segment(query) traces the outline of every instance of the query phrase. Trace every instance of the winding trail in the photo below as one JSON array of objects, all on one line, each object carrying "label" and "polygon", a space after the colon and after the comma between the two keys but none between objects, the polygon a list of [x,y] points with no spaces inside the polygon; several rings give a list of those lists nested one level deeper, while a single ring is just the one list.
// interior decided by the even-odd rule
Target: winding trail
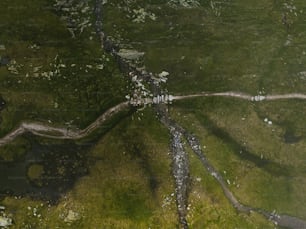
[{"label": "winding trail", "polygon": [[222,189],[224,194],[233,206],[236,209],[240,212],[249,213],[253,211],[258,213],[264,216],[267,220],[271,221],[276,225],[288,228],[297,229],[306,229],[306,221],[293,216],[276,214],[276,212],[270,212],[257,208],[252,207],[250,206],[244,205],[238,201],[238,200],[230,190],[227,185],[220,173],[212,166],[205,156],[205,155],[201,148],[200,143],[196,137],[183,129],[185,137],[189,145],[195,154],[197,155],[203,166],[216,180],[220,185]]},{"label": "winding trail", "polygon": [[[23,121],[16,129],[12,131],[2,138],[0,140],[0,146],[7,144],[12,141],[18,136],[23,134],[26,132],[30,132],[35,135],[44,137],[48,138],[61,139],[77,139],[84,138],[95,130],[115,114],[129,107],[129,101],[125,101],[109,109],[101,115],[92,123],[83,130],[71,129],[67,127],[56,127],[46,124],[35,122],[29,122]],[[250,101],[254,101],[255,96],[250,95],[242,92],[221,92],[219,93],[203,93],[187,95],[177,96],[173,96],[173,100],[181,100],[190,99],[198,97],[232,97]],[[306,100],[306,94],[302,94],[292,93],[293,94],[273,95],[266,95],[261,101],[265,100],[270,101],[289,99],[299,99]]]},{"label": "winding trail", "polygon": [[[279,215],[241,204],[227,186],[226,183],[220,174],[209,162],[202,151],[198,139],[179,125],[169,117],[165,104],[156,104],[155,108],[160,120],[170,131],[172,138],[172,147],[171,149],[173,157],[173,175],[175,179],[176,187],[176,195],[179,221],[182,228],[187,229],[188,225],[186,218],[187,212],[187,207],[189,175],[189,167],[188,158],[180,138],[184,136],[192,150],[199,158],[204,168],[215,178],[222,188],[225,195],[230,202],[238,211],[248,213],[252,211],[258,212],[274,223],[281,226],[296,229],[306,228],[306,221],[289,215]],[[0,146],[4,146],[12,141],[17,137],[27,132],[43,137],[57,139],[79,139],[87,136],[102,125],[106,121],[116,114],[130,107],[129,101],[125,101],[109,109],[88,126],[82,130],[74,129],[70,129],[67,127],[55,127],[48,124],[44,124],[35,122],[23,122],[15,129],[0,139]],[[189,99],[197,97],[233,97],[245,100],[254,101],[253,96],[239,92],[221,92],[219,93],[205,93],[181,96],[173,96],[174,100],[178,100]],[[284,94],[282,95],[267,95],[264,100],[300,99],[306,100],[306,95],[302,94]],[[156,94],[160,91],[155,88]]]},{"label": "winding trail", "polygon": [[210,174],[215,178],[222,188],[225,195],[230,201],[232,204],[238,211],[243,212],[249,213],[252,209],[253,208],[244,205],[239,202],[233,194],[228,188],[223,178],[220,174],[209,162],[205,156],[201,149],[200,143],[197,138],[193,135],[184,130],[184,134],[187,141],[189,145],[193,151],[198,157],[203,165]]},{"label": "winding trail", "polygon": [[[104,113],[100,115],[97,119],[83,130],[71,129],[67,127],[56,127],[46,124],[35,122],[31,122],[23,121],[16,129],[12,131],[2,138],[0,140],[0,146],[7,144],[12,141],[18,136],[26,132],[30,132],[35,135],[42,136],[47,138],[62,139],[77,139],[84,138],[95,130],[107,120],[117,113],[129,107],[129,101],[125,101],[109,109]],[[230,92],[208,93],[202,93],[186,95],[178,96],[173,96],[173,100],[181,100],[190,99],[198,97],[230,97],[237,98],[250,101],[257,101],[253,98],[257,97],[241,92],[236,92],[228,91]],[[271,101],[289,99],[297,99],[306,100],[306,94],[293,93],[291,94],[286,94],[270,95],[262,96],[260,101]]]},{"label": "winding trail", "polygon": [[[161,122],[170,129],[170,131],[174,132],[181,137],[184,136],[188,144],[192,150],[197,156],[201,162],[204,168],[209,172],[211,176],[213,176],[220,185],[222,189],[224,194],[229,201],[236,210],[240,212],[247,213],[256,212],[264,216],[267,220],[271,221],[276,225],[288,228],[297,229],[306,229],[306,221],[302,219],[292,216],[284,214],[278,214],[275,212],[269,212],[262,209],[256,208],[242,204],[235,196],[228,187],[222,176],[214,166],[209,162],[201,148],[200,142],[196,137],[174,121],[168,117],[165,116],[161,117]],[[187,222],[185,223],[186,227],[182,227],[187,229]]]},{"label": "winding trail", "polygon": [[[256,211],[275,223],[284,226],[295,229],[306,228],[306,222],[301,219],[285,215],[281,216],[259,209],[255,209],[249,206],[245,206],[239,202],[228,188],[222,177],[214,167],[209,163],[201,149],[198,139],[188,132],[170,118],[166,105],[167,104],[154,104],[153,106],[161,122],[168,128],[172,138],[171,147],[173,164],[172,169],[176,185],[176,198],[179,221],[179,227],[186,229],[188,228],[188,223],[186,219],[187,209],[189,177],[189,162],[182,143],[182,136],[184,136],[195,154],[199,157],[204,167],[216,178],[223,190],[225,195],[233,206],[240,212],[245,212]],[[107,37],[103,30],[102,15],[102,6],[104,1],[100,0],[95,0],[95,8],[94,12],[96,17],[96,21],[95,25],[97,34],[100,39],[102,48],[107,52],[111,54],[117,62],[122,72],[128,75],[130,74],[138,76],[148,83],[151,87],[152,92],[154,97],[163,94],[160,87],[155,84],[152,79],[153,73],[149,73],[144,70],[140,70],[135,67],[118,55],[119,47]],[[250,101],[274,100],[285,99],[306,99],[306,95],[302,94],[266,95],[268,96],[259,95],[253,96],[239,92],[233,92],[210,93],[204,93],[182,96],[174,96],[172,100],[179,100],[200,97],[218,96],[223,97],[233,97]]]},{"label": "winding trail", "polygon": [[[184,149],[182,141],[182,137],[184,137],[193,151],[199,158],[204,168],[215,178],[222,188],[225,195],[232,205],[236,209],[240,212],[247,212],[256,211],[275,223],[281,226],[297,229],[306,228],[306,222],[298,218],[286,215],[279,215],[241,204],[227,186],[226,183],[220,174],[210,163],[201,149],[199,140],[170,118],[166,104],[155,104],[154,108],[161,122],[168,128],[172,138],[171,147],[173,164],[172,169],[175,180],[176,188],[176,200],[180,227],[186,229],[189,227],[186,219],[189,181],[189,166],[188,157]],[[23,122],[15,129],[0,139],[0,146],[4,146],[26,132],[39,136],[56,139],[78,139],[86,137],[114,115],[130,107],[130,101],[125,101],[109,109],[88,126],[82,130],[74,129],[67,127],[57,127],[45,124],[34,122]],[[103,31],[102,26],[102,10],[103,0],[95,0],[95,10],[96,22],[95,24],[96,32],[100,39],[102,48],[107,52],[111,54],[117,62],[122,72],[127,74],[131,73],[140,77],[150,84],[154,96],[161,95],[162,93],[161,89],[153,83],[152,76],[154,75],[143,70],[139,70],[118,55],[118,46],[109,39]],[[306,100],[306,95],[297,93],[278,95],[258,95],[254,96],[240,92],[227,91],[229,92],[209,93],[201,93],[189,95],[173,96],[173,100],[182,100],[200,97],[231,97],[251,101],[255,101],[293,99],[301,99]]]},{"label": "winding trail", "polygon": [[44,137],[48,138],[59,139],[78,139],[83,138],[87,136],[99,127],[106,121],[116,114],[128,108],[129,106],[129,102],[123,102],[109,109],[101,115],[92,123],[84,129],[80,130],[74,129],[76,130],[70,129],[67,127],[55,127],[47,124],[43,124],[35,122],[22,122],[16,129],[9,133],[7,135],[0,139],[0,146],[6,145],[20,135],[24,134],[25,132],[29,132],[35,135]]},{"label": "winding trail", "polygon": [[[192,150],[197,155],[205,169],[215,178],[222,188],[225,195],[230,202],[238,211],[248,213],[253,211],[257,212],[276,224],[285,227],[296,229],[306,228],[306,221],[289,215],[279,215],[275,213],[271,213],[264,210],[255,208],[241,204],[230,190],[220,174],[209,162],[202,151],[198,139],[179,125],[169,117],[165,104],[156,104],[155,108],[160,120],[170,131],[172,138],[172,148],[171,148],[173,159],[173,175],[175,179],[176,187],[176,196],[179,219],[180,224],[182,228],[187,229],[188,225],[186,218],[187,212],[187,207],[189,175],[189,167],[188,158],[180,138],[184,136]],[[82,130],[74,129],[70,129],[67,127],[57,127],[45,124],[34,122],[23,122],[15,129],[0,139],[0,146],[4,146],[12,141],[17,137],[27,132],[43,137],[57,139],[71,139],[76,140],[87,136],[102,125],[106,121],[116,114],[130,107],[130,101],[125,101],[109,109],[88,126]],[[301,99],[306,100],[306,94],[296,94],[298,93],[278,95],[268,95],[260,97],[256,100],[256,96],[252,96],[241,92],[222,92],[218,93],[204,93],[180,96],[173,96],[173,100],[181,100],[199,97],[232,97],[250,101],[276,100],[291,99]],[[155,94],[159,94],[159,89],[155,87]]]}]

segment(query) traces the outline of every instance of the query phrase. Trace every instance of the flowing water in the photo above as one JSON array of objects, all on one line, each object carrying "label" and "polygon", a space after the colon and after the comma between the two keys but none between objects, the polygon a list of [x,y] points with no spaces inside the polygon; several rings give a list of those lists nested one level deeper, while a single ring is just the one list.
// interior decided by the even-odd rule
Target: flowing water
[{"label": "flowing water", "polygon": [[[164,72],[169,73],[167,83],[152,92],[156,94],[160,90],[175,95],[183,95],[210,92],[236,91],[257,95],[289,93],[304,93],[306,88],[306,35],[304,23],[306,18],[306,3],[301,0],[278,1],[274,0],[247,1],[239,0],[175,0],[165,1],[115,0],[104,1],[103,11],[95,12],[103,22],[103,27],[96,31],[100,37],[96,40],[95,28],[88,29],[96,23],[93,19],[95,1],[55,1],[51,4],[47,1],[28,1],[28,4],[16,0],[0,2],[4,33],[0,37],[0,102],[2,135],[11,129],[24,119],[32,119],[42,121],[52,120],[59,124],[85,126],[97,117],[100,113],[124,98],[133,88],[120,71],[126,72],[144,65],[147,71],[156,74]],[[258,169],[262,177],[256,176],[253,181],[245,181],[245,192],[235,190],[237,195],[242,194],[241,199],[251,205],[271,212],[275,207],[277,211],[306,219],[305,208],[298,203],[306,200],[305,195],[300,194],[297,190],[305,188],[304,170],[299,161],[306,161],[305,140],[306,127],[304,122],[305,106],[295,101],[281,103],[274,101],[258,106],[253,104],[255,116],[264,120],[267,115],[273,119],[273,139],[256,148],[257,140],[253,138],[254,143],[241,143],[243,139],[235,140],[234,134],[220,127],[223,121],[233,124],[228,115],[217,121],[209,117],[214,112],[230,111],[238,115],[243,113],[227,102],[219,102],[215,100],[206,100],[209,105],[203,105],[203,116],[197,116],[201,126],[226,146],[226,153],[230,151],[241,164],[251,165]],[[89,145],[81,146],[71,142],[59,142],[55,144],[43,144],[29,134],[26,138],[30,145],[22,157],[12,162],[1,160],[0,165],[0,196],[13,195],[27,195],[56,201],[60,195],[71,188],[78,178],[88,174],[89,162]],[[120,64],[108,60],[114,57],[105,53],[101,54],[101,40],[105,41],[103,49],[114,55],[120,50],[131,50],[140,57],[132,58],[133,68],[129,66],[116,55],[114,59]],[[185,112],[196,113],[192,103],[176,105]],[[28,19],[26,23],[19,16],[21,12],[27,12],[35,16],[35,20]],[[226,160],[222,151],[217,156],[206,160]],[[254,151],[267,149],[271,151],[269,155],[261,155]],[[10,4],[16,20],[9,16],[6,10]],[[288,151],[285,159],[279,159],[278,152]],[[233,169],[235,175],[242,176],[238,169]],[[290,128],[285,129],[282,123],[290,123]],[[103,36],[102,31],[109,36],[107,41]],[[252,119],[258,126],[263,125],[256,120]],[[39,96],[29,93],[34,90]],[[40,9],[48,13],[43,16]],[[202,109],[199,102],[196,109]],[[282,199],[289,198],[285,204]],[[264,132],[257,132],[259,137]],[[31,2],[38,8],[30,6]],[[236,124],[237,130],[242,126]],[[244,154],[239,154],[243,148]],[[104,70],[102,74],[97,70]],[[291,130],[298,127],[298,131]],[[49,93],[43,98],[45,92]]]}]

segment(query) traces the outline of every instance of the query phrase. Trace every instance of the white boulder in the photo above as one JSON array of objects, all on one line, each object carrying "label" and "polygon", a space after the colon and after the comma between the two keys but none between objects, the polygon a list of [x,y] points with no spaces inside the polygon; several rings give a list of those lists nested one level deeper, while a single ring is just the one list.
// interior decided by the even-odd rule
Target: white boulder
[{"label": "white boulder", "polygon": [[12,225],[12,220],[13,219],[9,218],[3,216],[0,216],[0,227],[7,227],[11,225]]}]

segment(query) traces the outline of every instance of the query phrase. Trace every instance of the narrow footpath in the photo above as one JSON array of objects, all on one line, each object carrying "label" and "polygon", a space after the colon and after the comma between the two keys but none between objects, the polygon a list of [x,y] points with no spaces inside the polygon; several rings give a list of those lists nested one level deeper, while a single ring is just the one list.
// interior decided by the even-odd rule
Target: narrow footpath
[{"label": "narrow footpath", "polygon": [[[179,226],[180,228],[187,229],[188,225],[186,218],[188,201],[189,175],[189,166],[188,157],[182,143],[184,137],[195,154],[197,155],[203,166],[216,180],[220,185],[223,190],[224,194],[237,211],[247,213],[255,211],[264,216],[269,220],[280,226],[296,229],[306,228],[306,221],[293,216],[285,215],[278,215],[273,212],[271,213],[264,210],[243,205],[239,201],[230,190],[221,175],[209,162],[201,148],[199,140],[173,120],[169,115],[166,104],[161,103],[152,105],[159,119],[169,130],[171,136],[172,166],[172,171],[176,187],[176,198]],[[56,127],[46,124],[31,122],[23,122],[15,129],[0,139],[0,146],[6,145],[12,141],[18,136],[30,131],[32,134],[48,138],[61,139],[79,139],[87,136],[102,125],[106,121],[119,112],[129,108],[131,105],[128,100],[111,108],[104,113],[86,128],[81,130],[75,129],[70,129],[67,127]],[[152,92],[154,96],[163,95],[161,88],[153,82],[152,77],[154,74],[136,68],[127,61],[118,55],[119,47],[109,39],[103,31],[102,16],[102,12],[103,0],[95,0],[95,7],[94,12],[96,19],[95,28],[98,36],[101,42],[101,46],[104,50],[112,55],[117,62],[122,72],[127,75],[136,75],[146,81],[151,87]],[[306,95],[297,93],[280,95],[259,95],[253,96],[240,92],[221,92],[219,93],[202,93],[190,95],[173,96],[173,100],[178,100],[189,99],[199,97],[232,97],[255,102],[264,101],[288,99],[306,99]]]}]

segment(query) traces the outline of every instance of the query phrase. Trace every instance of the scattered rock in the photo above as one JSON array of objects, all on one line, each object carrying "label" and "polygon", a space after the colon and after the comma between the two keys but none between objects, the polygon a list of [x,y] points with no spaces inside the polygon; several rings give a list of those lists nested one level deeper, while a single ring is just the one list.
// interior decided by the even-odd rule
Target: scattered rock
[{"label": "scattered rock", "polygon": [[96,69],[101,70],[105,69],[104,68],[104,65],[102,64],[98,64],[97,66],[96,64]]},{"label": "scattered rock", "polygon": [[266,99],[266,97],[261,95],[257,95],[253,97],[252,96],[251,101],[262,101]]},{"label": "scattered rock", "polygon": [[135,60],[141,58],[144,54],[144,52],[139,52],[135,50],[127,49],[120,49],[118,53],[118,55],[122,58],[130,60]]},{"label": "scattered rock", "polygon": [[148,17],[149,18],[154,21],[155,21],[157,17],[156,16],[154,13],[146,12],[144,8],[139,8],[141,9],[135,9],[133,10],[134,16],[133,22],[140,23],[144,23],[146,18]]},{"label": "scattered rock", "polygon": [[69,223],[71,223],[79,219],[80,219],[80,217],[79,213],[75,212],[71,210],[69,210],[68,213],[69,214],[65,217],[64,222]]},{"label": "scattered rock", "polygon": [[41,49],[39,48],[41,47],[36,44],[32,44],[34,45],[30,45],[29,48],[32,49],[36,50]]},{"label": "scattered rock", "polygon": [[85,29],[91,26],[91,20],[89,15],[90,9],[88,0],[81,1],[63,0],[56,0],[54,4],[55,9],[62,14],[61,19],[66,22],[66,25],[68,30],[71,34],[72,38],[75,38],[81,34],[84,30]]},{"label": "scattered rock", "polygon": [[0,227],[7,227],[11,225],[12,225],[12,220],[13,219],[9,218],[3,216],[0,216]]},{"label": "scattered rock", "polygon": [[11,71],[11,73],[16,75],[19,74],[19,70],[23,65],[17,63],[16,60],[13,59],[11,60],[6,64],[4,65],[7,65],[7,68],[10,73]]},{"label": "scattered rock", "polygon": [[167,77],[169,74],[169,72],[165,71],[163,71],[157,75],[160,77]]},{"label": "scattered rock", "polygon": [[199,1],[195,0],[170,0],[168,3],[170,6],[176,8],[176,7],[193,8],[199,7],[200,5]]}]

